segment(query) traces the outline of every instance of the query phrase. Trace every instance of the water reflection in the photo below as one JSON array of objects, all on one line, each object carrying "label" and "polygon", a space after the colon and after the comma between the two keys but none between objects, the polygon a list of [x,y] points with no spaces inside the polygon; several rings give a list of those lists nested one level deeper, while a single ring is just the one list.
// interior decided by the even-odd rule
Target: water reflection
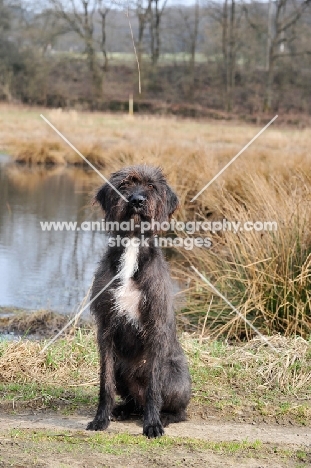
[{"label": "water reflection", "polygon": [[40,221],[76,221],[80,223],[85,220],[99,219],[101,213],[92,211],[90,204],[92,189],[100,185],[101,181],[95,173],[76,168],[55,167],[49,168],[38,167],[34,168],[16,166],[11,163],[2,155],[0,164],[0,305],[34,309],[47,308],[60,312],[73,312],[85,295],[91,283],[94,271],[106,245],[106,237],[100,232],[91,232],[41,231]]}]

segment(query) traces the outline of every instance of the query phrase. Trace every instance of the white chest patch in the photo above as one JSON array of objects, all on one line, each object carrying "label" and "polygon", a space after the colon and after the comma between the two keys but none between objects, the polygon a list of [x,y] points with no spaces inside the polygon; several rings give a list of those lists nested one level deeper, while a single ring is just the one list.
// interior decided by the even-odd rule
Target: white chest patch
[{"label": "white chest patch", "polygon": [[126,316],[129,321],[136,325],[138,324],[140,316],[139,315],[139,303],[141,298],[141,294],[132,278],[138,267],[139,242],[138,238],[134,245],[131,243],[126,247],[120,259],[120,264],[118,270],[120,277],[121,285],[114,290],[115,303],[115,307],[118,314]]}]

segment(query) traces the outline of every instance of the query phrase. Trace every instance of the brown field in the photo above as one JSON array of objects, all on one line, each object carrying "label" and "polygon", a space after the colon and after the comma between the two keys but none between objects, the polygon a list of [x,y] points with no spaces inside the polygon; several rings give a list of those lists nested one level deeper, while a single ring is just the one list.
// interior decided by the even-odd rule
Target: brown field
[{"label": "brown field", "polygon": [[[57,165],[81,165],[82,160],[38,115],[42,113],[106,176],[120,167],[132,164],[160,165],[180,198],[180,209],[174,218],[186,221],[202,220],[257,221],[276,221],[277,231],[248,231],[192,234],[211,237],[212,248],[177,249],[173,273],[187,285],[186,298],[178,315],[179,323],[187,329],[206,336],[227,336],[233,338],[251,338],[253,334],[243,321],[219,298],[215,295],[189,266],[194,265],[250,320],[265,334],[279,332],[289,335],[300,335],[308,339],[311,328],[311,292],[310,281],[311,251],[310,220],[311,158],[310,153],[311,137],[310,128],[301,129],[278,126],[278,120],[261,135],[194,203],[189,202],[204,185],[252,139],[262,127],[242,124],[237,122],[179,120],[175,118],[137,117],[131,119],[127,116],[95,113],[0,106],[0,147],[17,161],[26,165],[49,163],[56,171]],[[91,190],[102,182],[92,170],[89,174]]]}]

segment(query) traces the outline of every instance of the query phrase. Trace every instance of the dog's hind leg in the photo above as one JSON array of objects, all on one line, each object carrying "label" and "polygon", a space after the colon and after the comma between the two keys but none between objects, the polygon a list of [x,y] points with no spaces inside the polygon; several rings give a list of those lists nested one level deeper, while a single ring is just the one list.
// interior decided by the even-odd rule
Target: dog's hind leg
[{"label": "dog's hind leg", "polygon": [[186,414],[185,410],[181,410],[175,413],[171,412],[164,412],[166,411],[161,412],[161,419],[163,427],[167,427],[170,423],[176,423],[187,420],[186,419]]},{"label": "dog's hind leg", "polygon": [[163,394],[163,405],[161,411],[161,420],[164,427],[171,423],[175,423],[186,420],[186,408],[189,402],[191,394],[191,381],[186,361],[183,354],[181,352],[170,361],[170,365],[166,367],[166,371],[163,386],[164,389]]},{"label": "dog's hind leg", "polygon": [[115,406],[115,407],[112,412],[113,417],[118,420],[124,420],[129,419],[131,415],[136,414],[142,414],[142,411],[131,396],[128,396],[125,401]]}]

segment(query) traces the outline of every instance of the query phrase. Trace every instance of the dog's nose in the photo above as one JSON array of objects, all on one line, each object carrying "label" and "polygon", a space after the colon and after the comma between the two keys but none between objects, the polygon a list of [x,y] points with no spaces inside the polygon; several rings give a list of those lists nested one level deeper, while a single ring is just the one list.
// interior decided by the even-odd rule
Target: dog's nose
[{"label": "dog's nose", "polygon": [[128,199],[129,203],[134,206],[137,207],[143,206],[142,205],[146,199],[146,197],[140,194],[132,194]]}]

